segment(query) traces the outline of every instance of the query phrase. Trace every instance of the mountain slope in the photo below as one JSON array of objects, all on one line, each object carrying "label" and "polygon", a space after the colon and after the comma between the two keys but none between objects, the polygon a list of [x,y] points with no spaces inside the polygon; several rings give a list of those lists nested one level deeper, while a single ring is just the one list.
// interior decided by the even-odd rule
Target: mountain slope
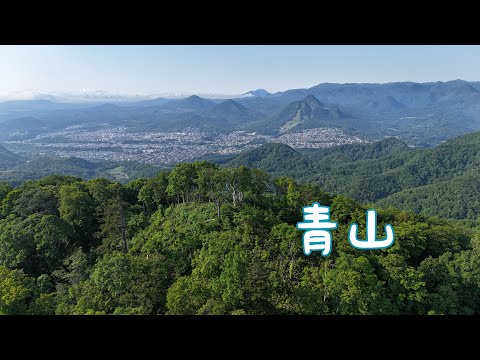
[{"label": "mountain slope", "polygon": [[283,133],[295,130],[301,130],[322,127],[338,127],[340,123],[339,120],[348,116],[337,107],[327,107],[311,94],[301,101],[297,101],[290,104],[281,112],[275,120],[279,126],[279,132]]},{"label": "mountain slope", "polygon": [[140,177],[151,177],[160,171],[159,167],[131,162],[91,161],[78,158],[61,158],[41,157],[28,161],[23,160],[17,156],[7,163],[5,161],[7,155],[16,155],[1,147],[0,148],[0,181],[6,181],[16,186],[28,180],[32,180],[51,175],[68,175],[88,179],[99,177],[103,177],[122,182],[134,179]]},{"label": "mountain slope", "polygon": [[[274,143],[269,143],[252,150],[246,151],[227,163],[228,165],[233,167],[238,166],[243,166],[260,169],[272,173],[277,173],[279,165],[282,166],[282,170],[287,174],[294,173],[294,170],[300,166],[308,164],[308,160],[297,151],[287,145]],[[278,164],[280,160],[282,164]]]},{"label": "mountain slope", "polygon": [[195,95],[186,98],[181,100],[177,100],[171,101],[162,106],[163,109],[167,109],[172,111],[189,112],[193,112],[204,111],[211,108],[215,106],[215,102],[200,97]]},{"label": "mountain slope", "polygon": [[1,123],[0,124],[0,140],[4,141],[7,140],[19,140],[32,137],[37,134],[43,129],[45,128],[45,123],[37,118],[31,117],[23,117],[17,119],[7,120]]},{"label": "mountain slope", "polygon": [[270,95],[270,93],[264,89],[256,89],[258,90],[253,90],[246,93],[241,96],[243,97],[264,97]]},{"label": "mountain slope", "polygon": [[220,124],[232,126],[251,121],[255,118],[256,114],[244,106],[237,102],[230,99],[216,105],[203,114],[204,116],[212,119],[216,119]]},{"label": "mountain slope", "polygon": [[[459,80],[454,81],[421,83],[405,82],[399,82],[380,84],[334,84],[326,83],[318,85],[308,89],[309,93],[314,95],[321,101],[343,104],[366,104],[373,101],[379,101],[391,97],[396,101],[410,108],[417,108],[429,106],[435,103],[447,102],[453,99],[478,99],[480,96],[480,91],[467,81]],[[286,95],[288,91],[282,94]]]},{"label": "mountain slope", "polygon": [[348,195],[362,201],[375,201],[406,189],[422,186],[452,179],[470,172],[480,170],[480,133],[474,133],[450,140],[432,149],[419,150],[384,156],[374,160],[363,160],[336,166],[322,166],[319,172],[312,177],[327,190],[334,191]]},{"label": "mountain slope", "polygon": [[7,169],[22,163],[24,160],[21,156],[16,154],[1,146],[0,147],[0,170]]},{"label": "mountain slope", "polygon": [[396,193],[377,201],[378,206],[384,207],[393,206],[402,209],[411,210],[417,213],[438,216],[445,218],[467,219],[474,220],[480,215],[480,177],[480,172],[477,171],[470,174],[457,176],[450,180],[437,182],[427,185],[407,189]]},{"label": "mountain slope", "polygon": [[328,106],[322,103],[314,95],[308,95],[302,99],[289,104],[279,112],[269,116],[264,119],[257,122],[251,126],[252,130],[264,133],[274,133],[279,134],[316,128],[352,128],[353,122],[351,116],[342,111],[338,106],[330,104]]},{"label": "mountain slope", "polygon": [[407,109],[407,106],[397,100],[392,96],[389,95],[385,97],[377,100],[369,101],[362,109],[367,109],[376,113],[394,112],[401,111]]},{"label": "mountain slope", "polygon": [[298,151],[285,144],[273,143],[266,144],[254,149],[243,152],[231,160],[225,162],[227,166],[244,166],[257,168],[266,171],[275,176],[291,176],[296,178],[301,181],[308,181],[312,179],[316,179],[317,174],[321,173],[326,176],[325,171],[331,171],[332,168],[362,160],[370,160],[390,156],[394,156],[411,150],[406,144],[395,138],[388,138],[377,142],[369,144],[358,144],[338,146],[330,148]]},{"label": "mountain slope", "polygon": [[[294,89],[270,95],[262,98],[245,99],[241,102],[246,104],[248,100],[253,105],[261,106],[270,111],[272,116],[279,113],[282,108],[293,102],[302,101],[306,96],[313,95],[323,104],[335,104],[340,107],[344,113],[348,113],[356,121],[339,121],[328,126],[336,126],[360,128],[368,138],[376,138],[384,136],[397,136],[411,144],[424,147],[437,144],[449,138],[480,130],[480,96],[479,85],[461,80],[455,80],[446,82],[424,83],[403,82],[380,84],[339,84],[325,83],[306,89]],[[259,124],[268,129],[271,123],[263,122]],[[260,131],[261,126],[257,126],[256,131]]]},{"label": "mountain slope", "polygon": [[[458,218],[472,218],[480,214],[480,187],[476,178],[480,173],[480,131],[449,140],[435,148],[412,150],[396,138],[386,139],[373,144],[344,146],[301,154],[295,157],[257,149],[240,155],[227,164],[252,165],[267,171],[276,176],[285,175],[294,177],[300,181],[315,182],[326,191],[343,194],[364,202],[378,201],[382,206],[390,205],[434,215]],[[246,161],[253,157],[255,161]]]}]

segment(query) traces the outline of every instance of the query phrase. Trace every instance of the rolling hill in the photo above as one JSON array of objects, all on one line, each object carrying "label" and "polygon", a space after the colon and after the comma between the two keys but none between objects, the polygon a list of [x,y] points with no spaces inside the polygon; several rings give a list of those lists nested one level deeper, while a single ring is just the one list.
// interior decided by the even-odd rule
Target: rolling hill
[{"label": "rolling hill", "polygon": [[0,147],[0,170],[11,168],[17,165],[22,163],[24,160],[22,157],[12,152],[1,146]]},{"label": "rolling hill", "polygon": [[216,105],[208,110],[202,114],[206,119],[206,121],[217,121],[219,128],[223,127],[225,128],[229,127],[232,128],[253,120],[258,117],[261,117],[262,115],[252,111],[239,103],[233,100],[229,99],[224,101],[221,103]]},{"label": "rolling hill", "polygon": [[480,131],[449,140],[442,144],[430,149],[421,149],[413,150],[397,139],[392,138],[365,145],[352,145],[299,153],[285,145],[268,144],[240,155],[226,163],[228,167],[242,165],[256,167],[277,176],[284,175],[293,177],[303,182],[315,182],[326,191],[343,194],[363,202],[377,202],[383,206],[392,206],[438,216],[457,218],[474,218],[480,214],[480,187],[477,179],[480,174]]},{"label": "rolling hill", "polygon": [[36,118],[32,117],[22,117],[22,118],[7,120],[0,123],[0,141],[11,140],[19,140],[31,138],[40,133],[46,126],[44,122]]},{"label": "rolling hill", "polygon": [[465,219],[474,220],[480,215],[478,209],[480,209],[480,198],[479,194],[480,184],[480,172],[476,171],[466,175],[459,175],[450,180],[440,181],[426,185],[407,189],[393,194],[377,201],[378,206],[383,207],[393,206],[398,208],[411,210],[417,213],[438,216],[445,218]]},{"label": "rolling hill", "polygon": [[24,159],[0,146],[0,181],[5,181],[15,186],[19,185],[28,180],[32,180],[51,175],[68,175],[86,179],[91,179],[97,177],[103,177],[124,183],[135,179],[139,177],[152,177],[162,169],[156,166],[141,164],[133,162],[90,161],[78,158],[62,158],[38,157],[32,160]]},{"label": "rolling hill", "polygon": [[[300,153],[287,145],[274,143],[268,143],[257,148],[240,154],[233,159],[227,162],[228,166],[236,167],[243,166],[261,169],[275,175],[291,175],[297,173],[305,166],[309,165],[310,161]],[[278,163],[280,160],[281,164]]]}]

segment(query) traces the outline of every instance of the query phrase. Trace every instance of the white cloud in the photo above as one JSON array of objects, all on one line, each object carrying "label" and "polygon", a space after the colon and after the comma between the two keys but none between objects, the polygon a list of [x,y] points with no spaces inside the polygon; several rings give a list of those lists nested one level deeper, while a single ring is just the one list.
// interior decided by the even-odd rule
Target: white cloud
[{"label": "white cloud", "polygon": [[0,102],[15,100],[47,100],[59,102],[131,102],[161,98],[173,99],[180,98],[184,98],[192,95],[196,95],[207,98],[223,99],[239,97],[242,95],[230,94],[215,94],[211,93],[197,94],[186,92],[171,92],[151,94],[139,93],[120,93],[110,92],[99,89],[82,89],[78,92],[68,91],[47,91],[31,90],[8,92],[0,92]]}]

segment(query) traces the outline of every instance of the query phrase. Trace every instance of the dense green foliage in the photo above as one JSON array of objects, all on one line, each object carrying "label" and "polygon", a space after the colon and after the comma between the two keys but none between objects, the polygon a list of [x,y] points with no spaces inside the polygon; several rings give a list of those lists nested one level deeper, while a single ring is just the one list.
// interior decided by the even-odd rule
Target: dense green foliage
[{"label": "dense green foliage", "polygon": [[[380,230],[387,222],[395,226],[396,244],[387,250],[359,251],[348,245],[347,235],[349,224],[355,220],[365,232],[365,206],[343,196],[333,196],[310,184],[300,184],[290,178],[282,177],[271,180],[266,173],[244,167],[221,168],[205,161],[179,164],[169,172],[162,172],[150,179],[138,179],[125,185],[100,178],[86,181],[70,176],[51,176],[26,183],[15,189],[0,182],[0,314],[480,314],[480,238],[476,230],[463,227],[454,221],[441,220],[391,208],[378,211]],[[314,201],[330,206],[332,219],[340,224],[333,234],[333,251],[328,258],[315,253],[307,257],[301,250],[301,233],[294,225],[302,220],[300,208]]]},{"label": "dense green foliage", "polygon": [[394,138],[388,138],[378,142],[364,145],[352,145],[308,151],[302,154],[285,145],[277,144],[269,144],[242,154],[226,163],[231,166],[247,166],[264,170],[275,176],[287,175],[300,181],[316,183],[327,191],[343,194],[362,202],[377,202],[382,206],[393,206],[440,217],[475,220],[480,214],[480,187],[477,179],[480,172],[480,133],[473,133],[449,140],[442,144],[430,149],[411,149],[399,140]]},{"label": "dense green foliage", "polygon": [[378,205],[384,207],[393,206],[405,209],[410,209],[417,213],[440,216],[445,218],[466,219],[475,220],[479,216],[480,202],[479,190],[480,188],[480,179],[477,172],[472,174],[456,176],[451,180],[436,182],[432,184],[418,187],[410,188],[399,192],[377,201]]}]

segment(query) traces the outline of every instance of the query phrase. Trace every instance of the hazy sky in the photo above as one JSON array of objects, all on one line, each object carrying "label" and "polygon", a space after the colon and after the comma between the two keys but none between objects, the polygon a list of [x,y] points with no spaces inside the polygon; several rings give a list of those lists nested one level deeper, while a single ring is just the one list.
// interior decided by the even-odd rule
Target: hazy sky
[{"label": "hazy sky", "polygon": [[87,89],[101,89],[109,92],[157,94],[178,92],[239,94],[253,89],[264,88],[272,92],[295,88],[309,87],[324,82],[339,82],[444,81],[457,79],[480,80],[480,46],[200,46],[0,46],[0,91],[22,91],[29,90],[52,91],[79,91]]}]

